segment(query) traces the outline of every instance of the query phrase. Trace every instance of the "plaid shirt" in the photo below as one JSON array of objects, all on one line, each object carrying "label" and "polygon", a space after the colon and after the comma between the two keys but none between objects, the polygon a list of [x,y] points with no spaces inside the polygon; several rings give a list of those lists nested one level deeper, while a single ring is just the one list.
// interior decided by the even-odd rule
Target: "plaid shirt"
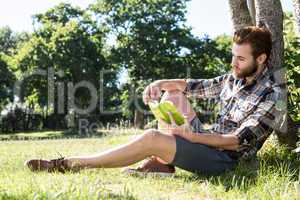
[{"label": "plaid shirt", "polygon": [[246,83],[246,79],[235,79],[231,73],[210,79],[186,79],[187,85],[185,92],[188,96],[199,98],[215,98],[220,104],[220,110],[216,122],[209,131],[210,132],[225,134],[231,133],[237,135],[239,140],[239,147],[237,151],[239,156],[246,159],[254,156],[261,147],[276,125],[281,118],[278,116],[282,116],[282,112],[278,108],[276,104],[281,96],[280,88],[276,86],[268,72],[268,67],[266,67],[261,74],[254,78],[251,83]]}]

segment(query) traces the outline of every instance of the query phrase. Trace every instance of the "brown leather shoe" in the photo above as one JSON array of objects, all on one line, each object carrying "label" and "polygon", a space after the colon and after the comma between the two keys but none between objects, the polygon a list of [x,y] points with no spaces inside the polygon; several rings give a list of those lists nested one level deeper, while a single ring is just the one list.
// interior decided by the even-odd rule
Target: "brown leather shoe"
[{"label": "brown leather shoe", "polygon": [[34,159],[26,161],[24,165],[26,165],[30,170],[34,172],[41,171],[54,172],[58,172],[65,173],[66,171],[70,171],[70,168],[68,167],[66,162],[68,162],[63,158],[60,158],[56,159],[50,160]]},{"label": "brown leather shoe", "polygon": [[125,173],[129,175],[147,176],[148,175],[155,176],[166,177],[173,176],[175,173],[175,168],[174,166],[161,163],[156,157],[152,157],[148,159],[138,167],[134,169],[135,168],[126,168],[122,171]]}]

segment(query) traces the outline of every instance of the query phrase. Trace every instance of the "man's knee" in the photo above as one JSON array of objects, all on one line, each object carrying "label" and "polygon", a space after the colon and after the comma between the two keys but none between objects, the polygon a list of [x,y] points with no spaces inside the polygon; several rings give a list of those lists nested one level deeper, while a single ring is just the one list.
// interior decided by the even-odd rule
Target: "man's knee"
[{"label": "man's knee", "polygon": [[161,138],[162,134],[159,130],[155,129],[149,129],[145,130],[141,137],[142,142],[144,146],[144,147],[148,147],[149,148],[153,147],[155,143],[157,143],[160,138]]},{"label": "man's knee", "polygon": [[142,137],[147,141],[151,141],[151,142],[157,139],[161,133],[159,130],[155,129],[149,129],[145,130]]}]

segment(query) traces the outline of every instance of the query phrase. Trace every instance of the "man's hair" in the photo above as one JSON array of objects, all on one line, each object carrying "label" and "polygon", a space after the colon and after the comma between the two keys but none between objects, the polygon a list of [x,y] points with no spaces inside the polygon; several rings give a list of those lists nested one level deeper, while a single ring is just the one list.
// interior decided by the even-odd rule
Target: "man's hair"
[{"label": "man's hair", "polygon": [[265,28],[261,28],[254,26],[248,26],[235,31],[233,39],[233,42],[240,45],[243,44],[248,44],[251,46],[252,50],[252,54],[255,60],[260,54],[265,53],[267,56],[265,63],[267,62],[270,56],[272,47],[272,43],[271,34],[269,30]]}]

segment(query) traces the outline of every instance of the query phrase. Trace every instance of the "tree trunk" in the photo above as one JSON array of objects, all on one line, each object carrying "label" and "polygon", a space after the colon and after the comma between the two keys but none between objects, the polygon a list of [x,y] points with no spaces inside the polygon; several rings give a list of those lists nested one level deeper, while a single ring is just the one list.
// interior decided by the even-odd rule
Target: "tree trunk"
[{"label": "tree trunk", "polygon": [[300,0],[293,0],[294,6],[294,10],[295,14],[296,22],[298,33],[300,36]]},{"label": "tree trunk", "polygon": [[288,130],[278,131],[274,131],[278,138],[279,143],[282,144],[286,144],[289,146],[287,147],[295,148],[296,146],[296,144],[299,139],[297,133],[298,133],[299,125],[298,123],[297,125],[287,113],[285,116],[285,118],[287,118],[282,121],[287,124],[282,125],[288,128],[286,129]]},{"label": "tree trunk", "polygon": [[236,30],[246,26],[250,26],[253,25],[250,14],[248,9],[247,2],[248,1],[240,0],[229,0],[229,4],[230,8],[231,16],[233,24],[234,30]]},{"label": "tree trunk", "polygon": [[144,120],[144,116],[143,112],[142,112],[138,109],[135,110],[134,121],[134,126],[137,128],[141,129],[143,128]]},{"label": "tree trunk", "polygon": [[255,4],[255,0],[247,0],[247,2],[250,14],[252,20],[252,24],[255,25],[256,25],[256,11]]},{"label": "tree trunk", "polygon": [[271,58],[269,63],[272,68],[276,81],[276,83],[281,84],[286,84],[285,77],[285,71],[282,65],[283,63],[284,48],[283,33],[283,12],[282,7],[280,1],[276,0],[263,0],[265,1],[256,0],[257,12],[256,18],[257,22],[256,24],[260,27],[264,27],[270,30],[272,34],[272,47]]},{"label": "tree trunk", "polygon": [[[283,65],[284,48],[283,31],[283,12],[282,7],[280,1],[276,0],[256,0],[256,24],[260,27],[265,27],[271,31],[272,35],[272,48],[271,57],[269,63],[271,67],[275,80],[276,84],[280,85],[281,91],[283,95],[281,101],[287,102],[287,91],[285,75],[286,74],[286,70]],[[288,115],[286,106],[284,117],[281,119],[282,121],[280,128],[278,130],[274,131],[278,137],[280,143],[285,143],[292,147],[295,147],[298,140],[297,132],[295,128],[296,126]]]}]

